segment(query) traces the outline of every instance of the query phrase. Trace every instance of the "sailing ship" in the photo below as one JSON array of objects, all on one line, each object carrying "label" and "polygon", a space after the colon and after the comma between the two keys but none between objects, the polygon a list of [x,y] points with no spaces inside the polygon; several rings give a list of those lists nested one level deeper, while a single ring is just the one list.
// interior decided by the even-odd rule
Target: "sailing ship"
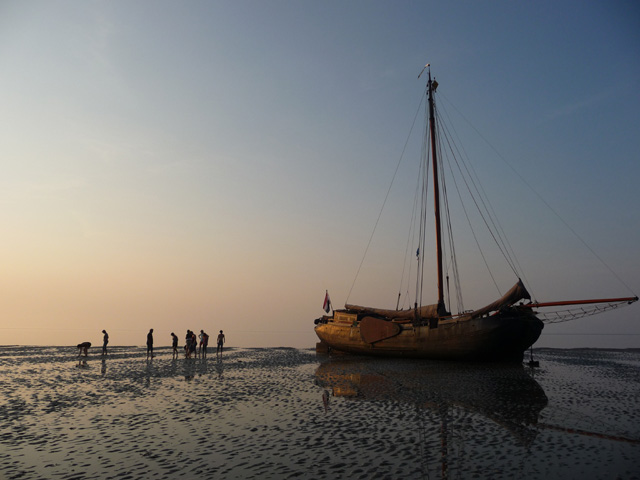
[{"label": "sailing ship", "polygon": [[[445,276],[443,272],[443,225],[451,222],[443,222],[441,207],[447,200],[441,187],[443,170],[439,161],[440,144],[437,135],[440,129],[436,113],[435,95],[438,84],[431,76],[430,66],[426,65],[418,78],[427,70],[426,102],[428,120],[425,124],[425,145],[421,172],[431,172],[435,226],[435,254],[437,274],[437,304],[421,305],[423,278],[425,265],[423,253],[425,249],[426,215],[421,212],[417,253],[416,298],[410,309],[385,309],[346,304],[344,308],[315,320],[315,331],[320,340],[317,348],[357,354],[454,360],[472,360],[522,362],[525,351],[537,341],[544,327],[543,318],[549,322],[563,321],[597,313],[635,302],[639,297],[626,297],[539,303],[534,301],[519,277],[514,286],[498,299],[481,308],[453,314],[448,311],[445,302]],[[424,175],[424,184],[421,203],[423,211],[427,208],[428,175]],[[565,310],[542,313],[538,309],[560,307]]]}]

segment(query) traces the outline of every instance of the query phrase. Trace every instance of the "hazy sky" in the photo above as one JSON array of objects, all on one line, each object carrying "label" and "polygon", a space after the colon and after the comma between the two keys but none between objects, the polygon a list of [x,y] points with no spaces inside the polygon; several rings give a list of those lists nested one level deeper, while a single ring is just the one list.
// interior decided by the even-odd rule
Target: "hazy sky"
[{"label": "hazy sky", "polygon": [[[459,133],[468,152],[477,152],[479,170],[536,298],[540,301],[638,294],[640,287],[640,8],[636,2],[237,1],[126,1],[0,1],[0,344],[74,344],[87,340],[100,344],[102,328],[109,330],[112,345],[144,345],[147,330],[154,327],[157,345],[169,344],[171,330],[183,339],[186,329],[225,330],[230,346],[314,346],[313,319],[321,316],[325,289],[339,308],[346,300],[425,87],[417,75],[428,61],[439,83],[440,106],[461,114],[474,128],[462,127]],[[389,200],[379,232],[348,301],[395,308],[406,239],[402,201],[408,190]],[[538,346],[640,346],[640,307],[636,305],[616,312],[546,328]],[[483,306],[497,297],[482,269],[463,273],[468,309]],[[624,282],[620,283],[536,196],[540,194]],[[512,167],[506,167],[482,138],[495,147]],[[463,257],[474,248],[463,240],[459,246]],[[500,287],[507,289],[516,279],[506,274]]]}]

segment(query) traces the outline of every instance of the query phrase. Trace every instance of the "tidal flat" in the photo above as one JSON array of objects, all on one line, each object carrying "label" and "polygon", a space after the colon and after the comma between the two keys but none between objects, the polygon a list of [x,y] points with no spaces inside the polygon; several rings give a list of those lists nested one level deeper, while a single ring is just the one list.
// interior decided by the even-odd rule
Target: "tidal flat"
[{"label": "tidal flat", "polygon": [[210,352],[207,358],[173,358],[169,348],[156,349],[156,358],[147,360],[142,347],[113,347],[105,358],[96,347],[85,357],[78,357],[75,347],[0,347],[0,479],[227,479],[266,478],[445,479],[524,478],[629,479],[640,477],[640,350],[540,349],[533,351],[541,366],[456,363],[316,354],[314,349],[272,348],[230,348],[220,356]]}]

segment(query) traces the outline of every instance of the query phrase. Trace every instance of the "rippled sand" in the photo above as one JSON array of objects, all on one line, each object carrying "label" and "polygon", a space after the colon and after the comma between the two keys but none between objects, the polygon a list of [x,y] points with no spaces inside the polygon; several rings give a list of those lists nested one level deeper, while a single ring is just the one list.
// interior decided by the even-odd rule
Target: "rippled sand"
[{"label": "rippled sand", "polygon": [[155,358],[147,362],[142,348],[114,348],[105,360],[94,350],[85,362],[79,361],[73,348],[0,347],[0,478],[42,479],[309,478],[604,478],[640,478],[640,351],[542,350],[537,353],[540,369],[499,366],[318,356],[313,350],[281,349],[231,349],[220,358],[173,360],[168,349],[159,349]]}]

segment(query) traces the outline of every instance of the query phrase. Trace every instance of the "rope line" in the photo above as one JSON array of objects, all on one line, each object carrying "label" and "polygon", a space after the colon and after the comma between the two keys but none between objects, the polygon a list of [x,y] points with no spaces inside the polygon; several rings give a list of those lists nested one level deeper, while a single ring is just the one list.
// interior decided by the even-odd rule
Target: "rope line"
[{"label": "rope line", "polygon": [[441,95],[461,117],[496,154],[514,173],[544,204],[562,223],[592,254],[624,287],[628,289],[631,294],[636,295],[629,285],[594,251],[591,247],[564,219],[545,199],[504,157],[475,127],[455,106],[451,101],[441,94]]},{"label": "rope line", "polygon": [[413,120],[413,122],[399,158],[392,178],[388,188],[377,218],[367,244],[353,281],[346,299],[345,303],[348,303],[349,299],[358,277],[371,244],[374,235],[383,212],[391,190],[403,159],[410,138],[423,102],[424,95],[421,93],[421,100]]},{"label": "rope line", "polygon": [[629,304],[629,302],[619,302],[600,305],[592,305],[588,307],[577,307],[569,309],[549,312],[537,312],[536,316],[542,320],[547,324],[560,323],[578,319],[621,308]]}]

